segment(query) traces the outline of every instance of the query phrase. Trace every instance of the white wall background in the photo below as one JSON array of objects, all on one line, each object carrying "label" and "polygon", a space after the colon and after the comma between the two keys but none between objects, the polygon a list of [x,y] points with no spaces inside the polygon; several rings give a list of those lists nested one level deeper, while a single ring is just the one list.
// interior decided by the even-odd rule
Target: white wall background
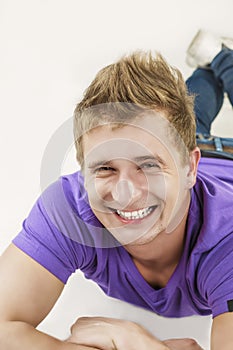
[{"label": "white wall background", "polygon": [[[137,49],[156,50],[161,52],[170,63],[180,68],[186,78],[193,71],[185,65],[185,51],[193,36],[200,27],[225,35],[233,36],[232,16],[233,10],[233,0],[169,0],[158,1],[154,0],[139,1],[135,0],[85,0],[0,0],[0,154],[1,160],[0,183],[0,254],[20,229],[23,220],[41,191],[40,171],[42,159],[49,141],[58,128],[71,116],[76,102],[82,97],[82,93],[99,69],[117,59],[123,54]],[[180,336],[196,337],[207,350],[210,324],[210,318],[195,317],[178,320],[167,320],[115,300],[107,299],[96,287],[93,283],[85,281],[78,272],[70,281],[62,297],[51,314],[40,328],[59,337],[65,337],[68,333],[68,327],[80,315],[87,314],[92,315],[96,314],[127,318],[139,321],[161,338]],[[226,103],[222,115],[215,124],[216,133],[233,137],[233,113],[230,105]],[[59,173],[75,172],[76,166],[72,147]],[[72,146],[72,138],[70,129],[70,146]]]}]

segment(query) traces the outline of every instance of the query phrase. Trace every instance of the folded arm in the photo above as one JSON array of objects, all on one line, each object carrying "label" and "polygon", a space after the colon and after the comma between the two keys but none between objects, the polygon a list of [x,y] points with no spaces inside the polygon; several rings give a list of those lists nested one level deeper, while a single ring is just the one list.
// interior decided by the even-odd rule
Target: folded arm
[{"label": "folded arm", "polygon": [[215,317],[213,321],[212,329],[211,334],[211,350],[232,350],[233,346],[233,312],[227,312]]},{"label": "folded arm", "polygon": [[155,337],[144,328],[138,324],[133,322],[111,318],[99,317],[80,317],[71,328],[71,336],[68,340],[78,344],[79,344],[92,346],[102,350],[149,350],[203,350],[194,339],[173,339],[162,341]]},{"label": "folded arm", "polygon": [[73,350],[96,349],[59,340],[36,330],[37,325],[47,316],[63,290],[64,284],[60,281],[48,271],[12,244],[7,249],[0,258],[0,349],[9,350],[33,349],[36,350]]}]

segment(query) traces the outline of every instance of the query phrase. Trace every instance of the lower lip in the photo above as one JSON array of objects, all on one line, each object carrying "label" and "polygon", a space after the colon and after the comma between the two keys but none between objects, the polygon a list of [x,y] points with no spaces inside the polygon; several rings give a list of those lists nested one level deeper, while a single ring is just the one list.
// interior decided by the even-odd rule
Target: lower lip
[{"label": "lower lip", "polygon": [[151,212],[146,216],[142,218],[138,219],[125,219],[123,218],[115,212],[114,214],[117,218],[120,221],[125,224],[139,224],[146,219],[150,217],[153,212],[154,214],[154,212],[157,207],[156,205]]}]

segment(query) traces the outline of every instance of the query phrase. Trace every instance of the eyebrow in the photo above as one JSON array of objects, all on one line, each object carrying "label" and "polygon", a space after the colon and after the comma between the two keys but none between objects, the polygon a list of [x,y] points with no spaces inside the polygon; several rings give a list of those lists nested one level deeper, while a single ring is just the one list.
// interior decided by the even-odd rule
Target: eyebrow
[{"label": "eyebrow", "polygon": [[[163,166],[166,166],[166,164],[162,158],[157,155],[155,156],[149,155],[146,155],[142,156],[136,157],[132,159],[129,160],[132,162],[139,163],[141,162],[150,160],[158,162]],[[111,165],[113,160],[98,160],[100,161],[95,161],[91,162],[88,164],[88,168],[90,169],[97,168],[95,167],[106,165],[104,166]]]}]

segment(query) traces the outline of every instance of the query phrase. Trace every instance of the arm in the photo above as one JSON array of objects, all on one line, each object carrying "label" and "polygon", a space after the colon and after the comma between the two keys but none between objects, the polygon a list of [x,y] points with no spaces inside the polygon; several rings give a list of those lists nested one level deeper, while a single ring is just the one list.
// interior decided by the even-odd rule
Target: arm
[{"label": "arm", "polygon": [[67,340],[79,344],[93,346],[103,350],[149,350],[169,350],[169,348],[162,342],[156,338],[145,329],[136,323],[124,320],[104,317],[80,317],[71,328],[71,337]]},{"label": "arm", "polygon": [[46,316],[52,308],[63,290],[64,284],[48,271],[12,244],[7,249],[0,258],[0,349],[9,350],[33,349],[36,350],[60,350],[74,350],[95,349],[59,340],[36,330],[35,328]]},{"label": "arm", "polygon": [[211,350],[231,350],[233,347],[233,313],[231,312],[226,312],[214,318],[212,327],[211,336]]},{"label": "arm", "polygon": [[93,346],[103,350],[149,350],[203,350],[194,339],[172,339],[164,341],[161,341],[155,337],[144,328],[138,324],[128,321],[103,317],[83,317],[78,319],[71,329],[71,336],[68,341],[71,341],[78,344]]}]

